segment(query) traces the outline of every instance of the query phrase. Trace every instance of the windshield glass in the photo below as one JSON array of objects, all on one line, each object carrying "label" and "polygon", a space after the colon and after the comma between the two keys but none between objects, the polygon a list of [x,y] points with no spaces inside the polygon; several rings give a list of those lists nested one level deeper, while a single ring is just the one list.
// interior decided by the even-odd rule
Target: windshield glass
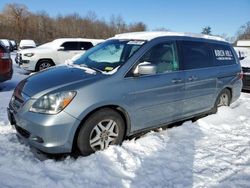
[{"label": "windshield glass", "polygon": [[104,72],[109,72],[121,66],[145,43],[145,41],[125,40],[109,40],[89,50],[79,58],[74,61],[74,64],[81,65]]}]

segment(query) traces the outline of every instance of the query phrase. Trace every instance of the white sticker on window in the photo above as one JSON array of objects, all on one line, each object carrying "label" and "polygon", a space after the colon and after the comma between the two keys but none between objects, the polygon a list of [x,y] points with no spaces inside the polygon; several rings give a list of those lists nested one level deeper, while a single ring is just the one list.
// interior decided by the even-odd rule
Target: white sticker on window
[{"label": "white sticker on window", "polygon": [[145,43],[145,41],[130,41],[126,44],[135,45],[141,45]]},{"label": "white sticker on window", "polygon": [[223,50],[215,49],[214,52],[217,60],[233,60],[233,55],[231,51],[229,50]]}]

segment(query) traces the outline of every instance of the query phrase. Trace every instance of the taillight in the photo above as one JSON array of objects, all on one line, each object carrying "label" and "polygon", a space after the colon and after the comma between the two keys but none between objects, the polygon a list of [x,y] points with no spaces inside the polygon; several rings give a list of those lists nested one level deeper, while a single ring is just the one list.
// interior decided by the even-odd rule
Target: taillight
[{"label": "taillight", "polygon": [[242,81],[243,77],[244,74],[242,70],[241,71],[239,74],[239,77]]},{"label": "taillight", "polygon": [[10,53],[5,53],[4,51],[0,50],[0,59],[10,59]]}]

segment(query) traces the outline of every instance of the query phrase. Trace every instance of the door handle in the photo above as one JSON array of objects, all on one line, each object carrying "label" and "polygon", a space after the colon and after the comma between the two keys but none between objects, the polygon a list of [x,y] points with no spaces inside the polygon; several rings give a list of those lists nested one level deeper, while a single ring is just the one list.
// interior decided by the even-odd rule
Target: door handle
[{"label": "door handle", "polygon": [[177,79],[179,78],[175,79],[172,79],[172,83],[176,83],[174,84],[178,83],[181,83],[182,81],[182,79]]},{"label": "door handle", "polygon": [[198,77],[194,76],[193,77],[194,82],[196,80],[198,80]]},{"label": "door handle", "polygon": [[198,80],[198,77],[196,76],[190,76],[189,78],[188,76],[188,81],[194,81]]}]

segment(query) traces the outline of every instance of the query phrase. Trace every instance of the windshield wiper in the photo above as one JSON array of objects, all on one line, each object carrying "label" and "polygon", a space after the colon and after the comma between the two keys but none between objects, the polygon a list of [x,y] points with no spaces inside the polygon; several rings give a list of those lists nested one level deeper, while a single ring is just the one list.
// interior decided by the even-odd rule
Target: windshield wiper
[{"label": "windshield wiper", "polygon": [[104,72],[94,67],[90,67],[85,64],[80,64],[79,66],[88,68],[96,71],[100,73],[102,73]]}]

